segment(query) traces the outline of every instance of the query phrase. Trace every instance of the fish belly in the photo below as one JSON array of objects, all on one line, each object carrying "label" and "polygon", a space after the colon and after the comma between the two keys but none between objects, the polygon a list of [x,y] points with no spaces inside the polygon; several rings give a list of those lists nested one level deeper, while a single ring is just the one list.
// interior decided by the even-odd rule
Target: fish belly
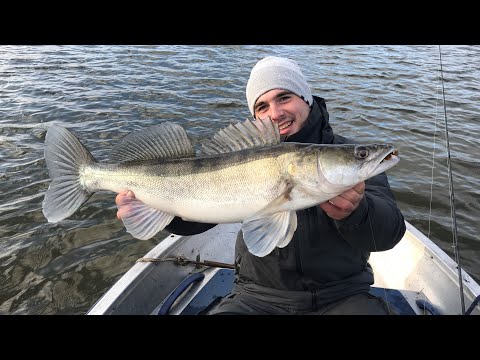
[{"label": "fish belly", "polygon": [[191,221],[211,223],[219,223],[240,222],[264,208],[283,191],[281,173],[277,162],[273,159],[261,159],[244,163],[236,164],[207,171],[200,169],[196,172],[166,176],[162,174],[156,174],[153,170],[148,173],[131,169],[127,171],[111,170],[103,173],[99,170],[91,177],[96,179],[96,188],[118,192],[132,189],[136,198],[147,205],[164,212]]}]

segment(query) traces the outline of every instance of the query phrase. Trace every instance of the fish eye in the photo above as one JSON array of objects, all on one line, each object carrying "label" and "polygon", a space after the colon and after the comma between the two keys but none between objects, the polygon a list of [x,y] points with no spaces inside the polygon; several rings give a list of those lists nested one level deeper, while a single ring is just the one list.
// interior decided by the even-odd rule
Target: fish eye
[{"label": "fish eye", "polygon": [[359,146],[355,148],[355,154],[354,154],[357,159],[365,159],[368,157],[369,153],[368,149],[366,147],[362,146]]}]

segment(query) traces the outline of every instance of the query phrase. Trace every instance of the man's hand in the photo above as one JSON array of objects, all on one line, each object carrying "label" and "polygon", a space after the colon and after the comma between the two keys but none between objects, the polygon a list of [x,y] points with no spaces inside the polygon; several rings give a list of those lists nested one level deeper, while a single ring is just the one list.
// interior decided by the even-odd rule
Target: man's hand
[{"label": "man's hand", "polygon": [[365,187],[365,183],[361,182],[352,188],[346,191],[334,198],[330,200],[319,205],[319,207],[323,209],[330,218],[337,220],[342,220],[348,217],[358,206],[364,195]]},{"label": "man's hand", "polygon": [[[124,204],[125,199],[129,198],[127,197],[135,198],[135,196],[133,192],[129,190],[130,191],[125,191],[118,193],[115,199],[117,206],[118,207]],[[117,212],[117,218],[120,219],[128,212],[128,207],[121,207]]]}]

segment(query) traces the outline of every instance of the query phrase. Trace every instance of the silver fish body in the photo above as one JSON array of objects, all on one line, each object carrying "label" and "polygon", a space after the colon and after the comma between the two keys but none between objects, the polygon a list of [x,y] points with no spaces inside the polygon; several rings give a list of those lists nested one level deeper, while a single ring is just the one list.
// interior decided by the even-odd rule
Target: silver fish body
[{"label": "silver fish body", "polygon": [[166,123],[129,135],[114,151],[112,158],[117,161],[109,163],[97,163],[85,147],[68,130],[58,127],[52,128],[47,132],[45,157],[53,181],[45,196],[43,211],[49,221],[57,222],[73,214],[94,191],[105,190],[116,192],[132,189],[136,198],[121,205],[128,208],[127,215],[122,219],[128,231],[137,238],[148,239],[164,228],[177,215],[185,220],[208,223],[222,223],[241,222],[245,241],[250,251],[257,256],[265,256],[277,246],[282,247],[289,243],[296,228],[296,210],[307,208],[328,200],[359,183],[386,170],[398,162],[393,146],[382,144],[356,145],[323,145],[280,142],[278,125],[269,119],[254,122],[246,121],[222,130],[196,156],[183,129],[177,125]]}]

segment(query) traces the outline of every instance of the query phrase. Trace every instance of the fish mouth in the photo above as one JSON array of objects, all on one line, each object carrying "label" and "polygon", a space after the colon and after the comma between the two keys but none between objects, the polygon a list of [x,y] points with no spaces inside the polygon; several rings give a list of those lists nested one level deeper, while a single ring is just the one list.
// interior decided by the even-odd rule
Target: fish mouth
[{"label": "fish mouth", "polygon": [[400,159],[398,155],[399,151],[391,147],[388,151],[386,155],[384,156],[380,162],[379,161],[375,167],[375,168],[370,176],[374,176],[389,169],[395,165],[400,161]]},{"label": "fish mouth", "polygon": [[380,163],[383,163],[384,161],[388,161],[392,159],[393,158],[398,158],[399,151],[396,149],[394,149],[388,153],[382,160]]}]

